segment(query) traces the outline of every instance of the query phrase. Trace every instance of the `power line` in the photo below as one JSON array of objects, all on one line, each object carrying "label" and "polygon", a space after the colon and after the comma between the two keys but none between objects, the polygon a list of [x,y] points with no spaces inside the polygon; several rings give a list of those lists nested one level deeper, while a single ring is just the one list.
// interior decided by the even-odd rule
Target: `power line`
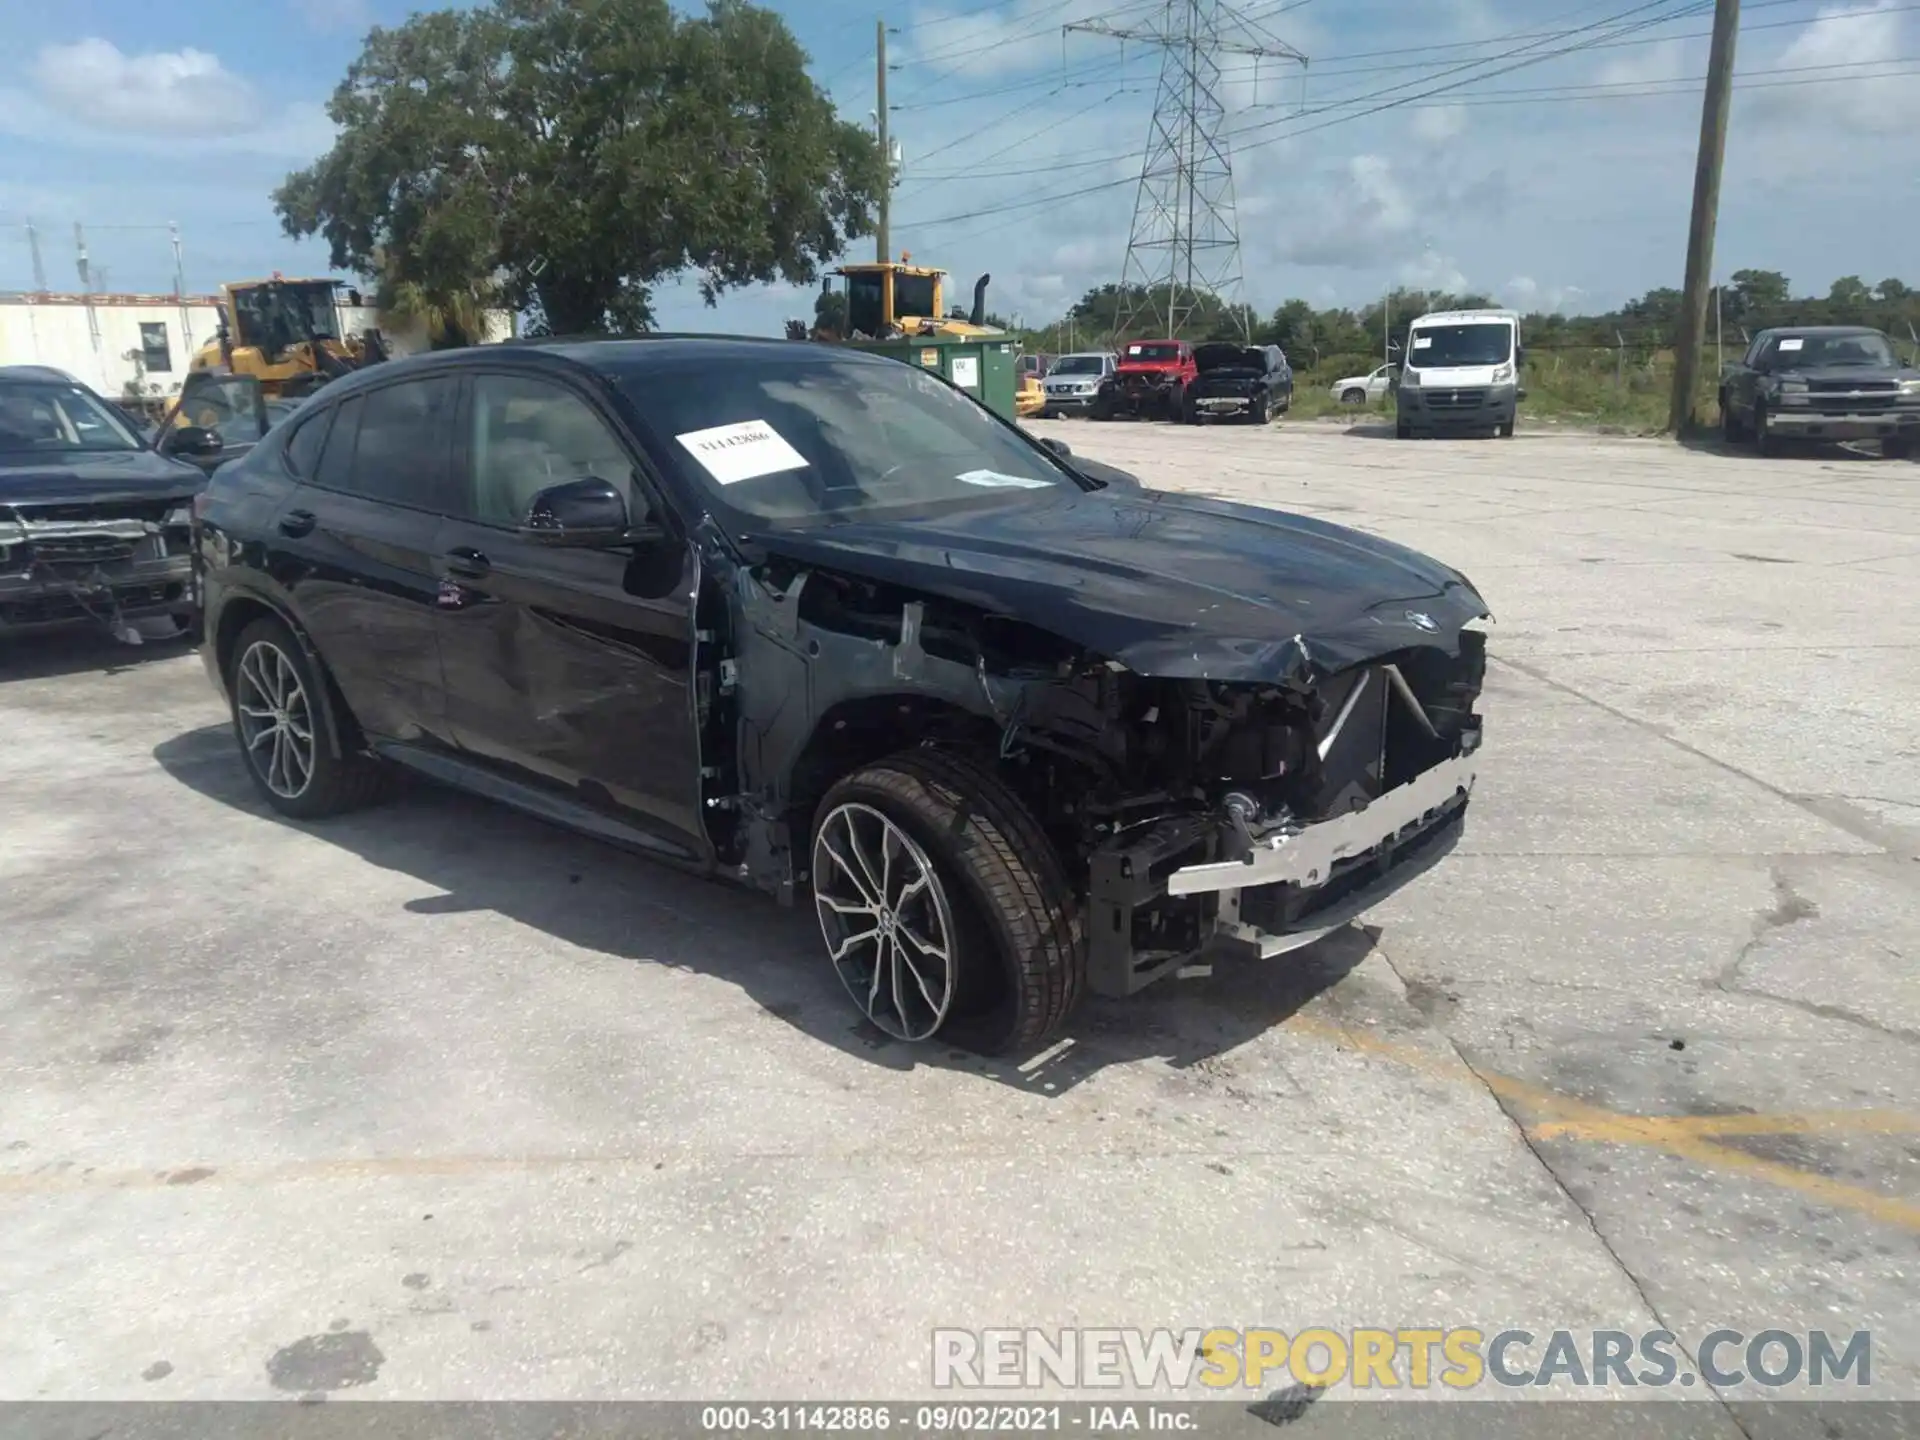
[{"label": "power line", "polygon": [[[1474,83],[1562,56],[1590,45],[1593,41],[1579,41],[1555,50],[1527,54],[1539,46],[1537,41],[1479,59],[1458,63],[1427,80],[1482,67],[1499,60],[1521,56],[1511,65],[1396,99],[1392,98],[1350,115],[1339,115],[1319,125],[1310,126],[1273,138],[1288,138],[1296,134],[1302,134],[1462,88]],[[1383,97],[1392,97],[1395,89],[1406,89],[1405,85],[1343,98],[1295,114],[1225,133],[1224,138],[1231,143],[1253,135],[1269,133],[1281,126],[1351,104],[1363,104]],[[1037,198],[1015,201],[950,218],[960,220],[1052,203],[1061,200],[1113,189],[1132,181],[1117,180],[1061,194],[1036,194]],[[1673,0],[1648,0],[1627,10],[1570,31],[1554,32],[1557,37],[1601,30]],[[1667,22],[1681,15],[1669,15],[1640,19],[1616,34]],[[916,228],[948,222],[944,220],[909,222]],[[1701,7],[1697,0],[1693,0],[1685,15],[1697,12]]]}]

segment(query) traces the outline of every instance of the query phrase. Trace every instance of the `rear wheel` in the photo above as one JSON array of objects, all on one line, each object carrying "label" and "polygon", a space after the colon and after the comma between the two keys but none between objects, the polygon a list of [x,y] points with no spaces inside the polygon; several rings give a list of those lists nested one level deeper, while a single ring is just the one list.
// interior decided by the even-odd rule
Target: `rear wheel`
[{"label": "rear wheel", "polygon": [[275,617],[264,617],[247,626],[234,644],[227,685],[235,731],[250,776],[268,804],[281,814],[300,819],[314,819],[362,807],[379,798],[386,777],[375,762],[363,756],[333,754],[328,743],[330,690],[287,625]]},{"label": "rear wheel", "polygon": [[1030,812],[988,767],[960,756],[924,749],[901,753],[845,777],[823,799],[814,828],[812,875],[816,908],[830,960],[858,1007],[875,1026],[894,1038],[917,1043],[935,1037],[988,1054],[1024,1049],[1052,1034],[1075,1007],[1084,984],[1084,954],[1078,908],[1057,856]]}]

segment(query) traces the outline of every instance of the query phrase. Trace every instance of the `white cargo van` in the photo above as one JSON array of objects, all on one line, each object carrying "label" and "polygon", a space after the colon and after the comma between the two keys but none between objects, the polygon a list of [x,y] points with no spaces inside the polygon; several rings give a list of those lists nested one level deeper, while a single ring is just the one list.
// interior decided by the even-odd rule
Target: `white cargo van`
[{"label": "white cargo van", "polygon": [[1504,439],[1512,436],[1517,402],[1524,394],[1519,375],[1524,356],[1518,314],[1510,310],[1432,311],[1411,322],[1396,398],[1396,434],[1403,439],[1422,433],[1470,430],[1491,431]]}]

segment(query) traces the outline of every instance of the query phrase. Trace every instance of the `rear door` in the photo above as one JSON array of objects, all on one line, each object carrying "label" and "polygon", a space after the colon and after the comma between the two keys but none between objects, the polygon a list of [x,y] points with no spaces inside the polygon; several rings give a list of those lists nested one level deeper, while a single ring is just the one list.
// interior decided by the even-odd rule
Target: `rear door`
[{"label": "rear door", "polygon": [[[312,456],[308,473],[277,516],[273,532],[274,567],[361,729],[372,736],[422,743],[450,743],[434,614],[439,595],[438,538],[448,504],[449,468],[446,460],[459,384],[455,376],[442,374],[405,379],[350,396],[301,422],[289,439],[289,457]],[[329,422],[317,450],[306,432],[317,423]]]},{"label": "rear door", "polygon": [[[637,448],[596,398],[557,377],[503,369],[469,373],[457,448],[460,480],[456,515],[442,534],[441,572],[446,595],[437,617],[453,734],[470,756],[595,808],[610,809],[659,839],[664,849],[684,859],[705,859],[693,693],[693,599],[698,587],[697,560],[641,470]],[[667,524],[669,538],[645,544],[591,549],[546,546],[520,538],[518,527],[539,490],[590,475],[606,480],[625,493],[630,521]]]}]

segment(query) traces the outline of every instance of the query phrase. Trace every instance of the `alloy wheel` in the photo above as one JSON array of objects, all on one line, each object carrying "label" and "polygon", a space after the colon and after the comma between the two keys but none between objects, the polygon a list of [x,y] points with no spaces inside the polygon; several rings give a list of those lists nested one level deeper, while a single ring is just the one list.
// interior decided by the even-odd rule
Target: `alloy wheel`
[{"label": "alloy wheel", "polygon": [[933,1036],[947,1017],[953,994],[954,922],[944,887],[923,847],[879,810],[851,801],[835,808],[822,821],[813,847],[812,876],[816,907],[829,955],[843,983],[870,1020],[885,1033],[902,1040],[917,1041]]},{"label": "alloy wheel", "polygon": [[244,651],[236,671],[235,699],[242,739],[249,763],[269,790],[286,800],[299,799],[313,781],[315,754],[313,713],[307,692],[291,659],[274,643],[260,639]]}]

